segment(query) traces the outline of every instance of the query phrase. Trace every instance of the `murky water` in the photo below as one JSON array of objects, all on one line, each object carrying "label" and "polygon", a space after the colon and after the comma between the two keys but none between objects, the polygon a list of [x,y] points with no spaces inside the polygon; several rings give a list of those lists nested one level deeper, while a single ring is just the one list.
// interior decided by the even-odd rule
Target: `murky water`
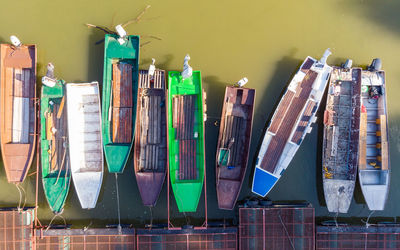
[{"label": "murky water", "polygon": [[[55,64],[58,77],[70,82],[102,80],[103,60],[103,44],[95,45],[104,35],[101,31],[87,28],[84,24],[90,23],[112,27],[137,16],[149,4],[153,5],[138,23],[127,26],[128,33],[142,35],[142,43],[150,42],[142,47],[140,54],[140,68],[147,68],[152,57],[157,59],[157,66],[166,70],[181,70],[184,55],[190,52],[192,68],[202,70],[203,85],[208,94],[208,120],[206,124],[206,142],[208,215],[212,219],[235,218],[236,212],[218,210],[216,202],[214,165],[218,127],[213,125],[220,115],[225,87],[246,75],[249,80],[248,87],[256,88],[257,96],[249,166],[240,198],[251,195],[250,188],[256,150],[264,127],[290,78],[307,55],[319,58],[328,46],[334,54],[327,61],[332,65],[339,64],[349,57],[358,65],[367,65],[375,57],[382,58],[387,80],[392,172],[389,200],[385,211],[373,214],[379,217],[395,217],[400,214],[399,192],[400,174],[397,163],[400,158],[400,102],[398,96],[400,73],[399,61],[400,41],[400,1],[339,1],[235,1],[133,1],[129,0],[113,1],[32,1],[22,0],[5,3],[0,10],[0,42],[7,42],[10,35],[15,34],[25,43],[35,43],[38,47],[38,72],[41,77],[45,72],[45,65],[50,61]],[[317,216],[331,216],[324,205],[320,170],[321,154],[321,124],[307,136],[284,176],[269,195],[272,200],[307,200],[315,207]],[[95,209],[88,211],[81,210],[74,188],[71,189],[63,215],[70,224],[80,222],[80,225],[117,223],[115,177],[106,172],[99,201]],[[133,162],[129,161],[128,166],[119,178],[122,222],[140,224],[150,221],[150,210],[142,206],[133,172]],[[19,195],[15,187],[7,183],[2,165],[0,175],[0,205],[5,206],[18,205]],[[369,213],[358,187],[348,217],[366,217]],[[165,185],[157,206],[152,212],[155,221],[165,222],[167,217],[167,194]],[[51,220],[52,215],[47,205],[40,182],[39,187],[39,219],[46,221]],[[35,205],[35,175],[27,178],[23,186],[27,194],[27,205]],[[188,214],[190,221],[200,224],[204,213],[204,205],[201,201],[197,213]],[[185,221],[183,214],[178,214],[174,199],[171,194],[171,215],[177,223]],[[155,36],[163,40],[154,39],[150,36]]]}]

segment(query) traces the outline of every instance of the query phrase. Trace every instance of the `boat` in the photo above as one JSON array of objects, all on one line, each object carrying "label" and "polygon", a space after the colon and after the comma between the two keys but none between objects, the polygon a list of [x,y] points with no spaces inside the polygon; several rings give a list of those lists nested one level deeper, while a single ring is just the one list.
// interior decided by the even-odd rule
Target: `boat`
[{"label": "boat", "polygon": [[168,132],[169,172],[172,189],[174,194],[179,212],[195,212],[197,208],[203,186],[205,167],[204,132],[204,121],[203,92],[200,71],[193,71],[188,64],[189,57],[188,54],[185,58],[184,68],[183,72],[173,71],[168,72]]},{"label": "boat", "polygon": [[361,79],[361,68],[351,68],[351,60],[348,60],[343,67],[333,67],[329,82],[326,106],[324,114],[324,126],[322,154],[322,173],[324,193],[327,208],[329,212],[340,213],[347,213],[351,203],[357,176],[358,156],[359,131],[360,125],[360,101]]},{"label": "boat", "polygon": [[359,147],[359,180],[362,192],[369,209],[372,210],[384,210],[388,195],[389,190],[390,168],[388,133],[388,120],[386,98],[385,72],[381,68],[381,63],[380,59],[374,59],[368,70],[363,70],[361,77],[361,97]]},{"label": "boat", "polygon": [[218,205],[220,209],[232,210],[234,207],[238,198],[246,171],[248,160],[251,137],[255,95],[255,89],[244,88],[237,86],[228,86],[225,90],[224,102],[222,112],[218,139],[216,159],[216,185]]},{"label": "boat", "polygon": [[165,71],[153,68],[153,70],[139,70],[139,85],[137,99],[137,115],[135,132],[134,157],[134,167],[137,184],[139,189],[143,204],[146,206],[155,206],[164,182],[167,169],[167,133],[166,98]]},{"label": "boat", "polygon": [[300,68],[294,76],[274,113],[272,118],[263,138],[256,161],[252,187],[252,192],[260,196],[265,197],[274,186],[282,175],[288,166],[301,144],[307,133],[310,133],[312,129],[311,125],[316,122],[316,113],[319,106],[327,84],[332,68],[326,64],[327,57],[332,53],[327,49],[321,59],[317,60],[311,57],[307,57],[301,65]]},{"label": "boat", "polygon": [[71,177],[71,173],[68,150],[68,141],[67,118],[65,90],[65,82],[62,80],[57,80],[53,86],[47,86],[44,79],[42,84],[40,104],[41,106],[40,112],[41,132],[40,136],[42,177],[42,182],[45,195],[48,203],[53,213],[58,214],[62,213],[63,209],[69,190]]},{"label": "boat", "polygon": [[73,181],[82,209],[90,209],[96,206],[97,201],[101,187],[103,175],[103,154],[101,130],[100,98],[99,93],[99,86],[97,82],[89,83],[67,83],[66,87],[68,126],[69,151],[71,170]]},{"label": "boat", "polygon": [[109,173],[122,173],[128,160],[133,143],[133,139],[135,126],[136,110],[135,106],[137,92],[138,78],[139,42],[139,37],[130,35],[121,37],[116,34],[105,34],[104,68],[102,92],[102,132],[104,151]]},{"label": "boat", "polygon": [[[8,182],[16,184],[22,183],[25,179],[32,162],[35,153],[37,130],[37,125],[36,121],[37,117],[36,96],[36,73],[37,53],[35,45],[22,45],[16,37],[12,36],[11,39],[14,44],[0,44],[1,85],[0,96],[1,101],[0,110],[1,130],[0,128],[1,152],[3,161]],[[14,39],[17,39],[16,43]]]}]

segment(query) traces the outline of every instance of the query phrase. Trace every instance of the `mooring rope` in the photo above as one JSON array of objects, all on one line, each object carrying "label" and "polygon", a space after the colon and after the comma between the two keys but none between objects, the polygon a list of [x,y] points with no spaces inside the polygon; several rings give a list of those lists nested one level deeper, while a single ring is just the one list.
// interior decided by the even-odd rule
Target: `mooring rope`
[{"label": "mooring rope", "polygon": [[120,217],[120,205],[119,198],[118,181],[118,175],[119,174],[115,173],[116,184],[117,200],[118,217],[118,233],[121,234],[122,234],[122,231]]},{"label": "mooring rope", "polygon": [[278,213],[278,217],[285,231],[287,237],[293,249],[295,250],[295,247],[293,242],[290,236],[284,223],[283,222],[282,218],[281,217],[281,210],[279,210]]},{"label": "mooring rope", "polygon": [[338,227],[338,223],[337,220],[339,212],[336,212],[335,216],[334,217],[335,226]]},{"label": "mooring rope", "polygon": [[[26,193],[23,187],[18,183],[16,183],[15,186],[17,189],[19,193],[19,203],[17,209],[20,214],[21,212],[24,208],[26,203]],[[21,208],[22,200],[23,196],[24,198],[24,202],[22,206]]]},{"label": "mooring rope", "polygon": [[368,216],[366,221],[362,220],[361,221],[365,223],[366,227],[367,228],[372,225],[374,224],[370,224],[369,221],[370,218],[375,211],[376,210],[374,210],[370,212],[369,216]]},{"label": "mooring rope", "polygon": [[67,225],[66,222],[65,218],[61,215],[64,211],[63,208],[59,213],[55,213],[49,224],[46,228],[45,232],[46,232],[50,229],[52,224],[56,217],[60,217],[63,221],[65,226]]}]

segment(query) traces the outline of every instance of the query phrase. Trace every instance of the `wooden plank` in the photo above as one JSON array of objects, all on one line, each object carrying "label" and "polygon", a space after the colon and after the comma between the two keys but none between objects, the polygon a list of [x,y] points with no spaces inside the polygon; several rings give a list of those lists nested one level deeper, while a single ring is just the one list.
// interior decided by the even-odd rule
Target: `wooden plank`
[{"label": "wooden plank", "polygon": [[63,113],[65,101],[65,96],[63,96],[58,110],[57,115],[57,119],[60,119]]},{"label": "wooden plank", "polygon": [[366,139],[367,135],[367,113],[362,112],[360,115],[360,128],[359,139],[360,137],[359,144],[359,168],[362,169],[366,169],[367,164],[366,155],[366,151],[367,143]]},{"label": "wooden plank", "polygon": [[379,119],[380,125],[379,123],[381,134],[381,164],[382,170],[388,170],[389,166],[389,154],[387,130],[387,126],[386,115],[380,115]]},{"label": "wooden plank", "polygon": [[12,132],[12,142],[15,143],[28,143],[29,141],[29,98],[18,97],[14,97],[13,100],[13,109]]},{"label": "wooden plank", "polygon": [[125,63],[117,63],[113,65],[113,83],[112,87],[113,89],[112,93],[113,103],[113,107],[132,107],[133,103],[132,88],[132,65]]},{"label": "wooden plank", "polygon": [[32,87],[31,80],[31,69],[27,68],[23,68],[25,69],[22,69],[21,76],[23,80],[22,89],[22,96],[25,97],[29,98],[31,95],[31,85]]},{"label": "wooden plank", "polygon": [[112,123],[112,138],[114,143],[130,143],[132,139],[132,108],[122,108],[115,107],[113,108]]},{"label": "wooden plank", "polygon": [[23,92],[23,80],[22,69],[18,68],[15,68],[13,74],[14,72],[13,80],[14,78],[13,92],[13,96],[16,97],[24,97]]}]

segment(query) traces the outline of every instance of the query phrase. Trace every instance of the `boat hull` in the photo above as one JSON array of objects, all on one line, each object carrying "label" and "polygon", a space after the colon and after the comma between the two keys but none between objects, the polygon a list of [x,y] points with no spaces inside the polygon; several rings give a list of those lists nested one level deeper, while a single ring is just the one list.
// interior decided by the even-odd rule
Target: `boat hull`
[{"label": "boat hull", "polygon": [[[41,106],[40,113],[41,129],[40,142],[41,150],[42,182],[45,195],[50,208],[56,215],[62,212],[69,190],[71,177],[71,173],[68,150],[67,129],[67,112],[64,105],[65,101],[64,81],[59,80],[54,87],[42,86],[41,95]],[[52,128],[57,129],[53,135]]]},{"label": "boat hull", "polygon": [[0,48],[1,80],[0,97],[1,103],[0,107],[1,123],[0,133],[1,137],[1,151],[8,182],[17,184],[23,182],[31,165],[35,151],[37,130],[36,115],[36,45],[23,45],[16,49],[12,45],[2,44]]},{"label": "boat hull", "polygon": [[156,69],[153,77],[149,76],[148,70],[141,70],[139,73],[139,86],[137,98],[137,114],[135,133],[134,156],[134,164],[135,174],[142,201],[145,206],[155,206],[163,185],[167,169],[167,121],[166,98],[165,71]]},{"label": "boat hull", "polygon": [[168,74],[168,137],[169,162],[169,169],[171,184],[177,205],[180,212],[195,212],[200,198],[203,186],[205,161],[204,144],[204,125],[203,108],[204,102],[200,71],[193,71],[193,75],[187,79],[183,80],[180,72],[170,71]]},{"label": "boat hull", "polygon": [[359,161],[359,182],[366,202],[370,210],[384,210],[386,202],[388,197],[390,181],[390,167],[388,133],[388,120],[386,98],[386,88],[385,75],[384,71],[362,71],[361,101],[360,118],[360,139],[359,150],[360,154]]},{"label": "boat hull", "polygon": [[129,157],[133,142],[135,128],[136,110],[136,101],[138,82],[139,39],[139,36],[127,36],[127,40],[125,44],[121,45],[118,41],[118,35],[106,34],[105,39],[104,65],[102,96],[102,132],[104,151],[109,173],[122,173]]},{"label": "boat hull", "polygon": [[274,114],[262,141],[256,161],[256,169],[254,173],[252,188],[252,192],[260,196],[265,197],[274,186],[288,166],[301,144],[305,136],[312,130],[311,126],[316,120],[316,113],[325,90],[332,68],[325,63],[322,63],[310,57],[307,57],[291,81]]},{"label": "boat hull", "polygon": [[90,83],[66,83],[67,104],[68,126],[69,151],[71,167],[72,177],[77,194],[82,208],[86,209],[90,209],[96,206],[97,201],[101,187],[103,175],[103,152],[101,132],[101,121],[100,106],[99,87],[97,82]]},{"label": "boat hull", "polygon": [[244,177],[246,173],[251,137],[253,114],[254,109],[255,93],[254,89],[231,87],[226,87],[218,140],[216,160],[216,184],[218,205],[220,209],[232,210],[234,207],[238,198]]},{"label": "boat hull", "polygon": [[355,186],[358,160],[359,129],[360,127],[360,114],[361,68],[356,68],[348,69],[344,68],[334,67],[332,71],[328,88],[326,107],[324,114],[324,128],[322,166],[322,174],[324,193],[326,203],[329,212],[340,213],[347,213],[351,203]]}]

